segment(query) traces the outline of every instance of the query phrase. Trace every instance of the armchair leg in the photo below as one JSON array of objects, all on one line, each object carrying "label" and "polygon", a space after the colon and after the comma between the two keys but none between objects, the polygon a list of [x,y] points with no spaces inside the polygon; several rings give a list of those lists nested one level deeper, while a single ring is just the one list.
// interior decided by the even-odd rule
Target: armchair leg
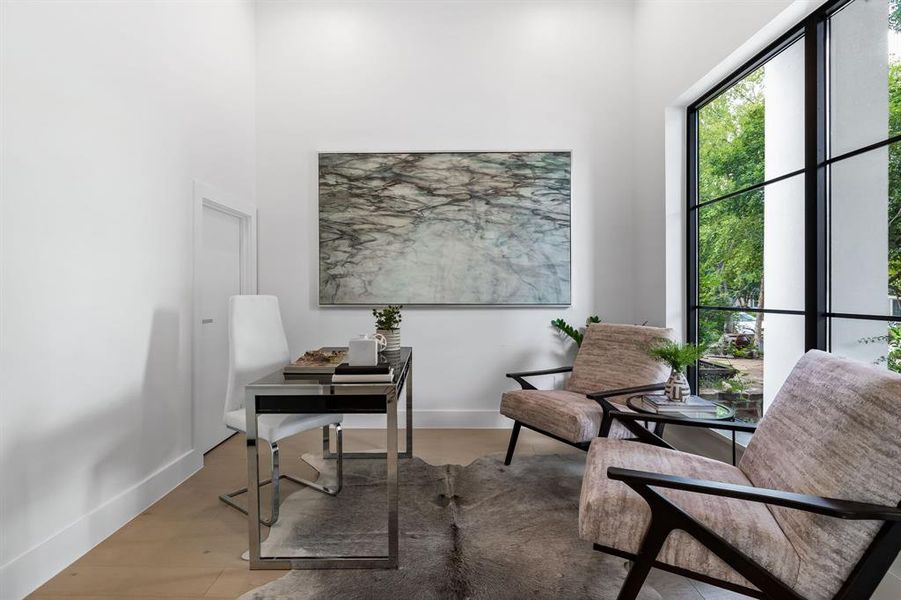
[{"label": "armchair leg", "polygon": [[515,421],[512,431],[504,463],[508,467],[511,463],[512,459],[515,449],[519,433],[521,428],[521,424],[519,421]]},{"label": "armchair leg", "polygon": [[643,540],[636,559],[633,563],[616,600],[634,600],[638,595],[666,539],[671,531],[669,527],[664,526],[653,518]]}]

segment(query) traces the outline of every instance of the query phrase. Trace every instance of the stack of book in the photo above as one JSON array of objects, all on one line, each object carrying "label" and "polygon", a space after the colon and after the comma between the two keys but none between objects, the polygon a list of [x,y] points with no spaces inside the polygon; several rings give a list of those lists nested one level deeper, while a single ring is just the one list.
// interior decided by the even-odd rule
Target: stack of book
[{"label": "stack of book", "polygon": [[698,396],[693,395],[684,397],[682,401],[674,401],[664,395],[644,395],[641,399],[641,404],[643,408],[651,412],[660,413],[674,413],[686,411],[716,414],[717,410],[716,404]]},{"label": "stack of book", "polygon": [[393,381],[393,369],[387,364],[381,364],[374,366],[352,366],[347,363],[342,363],[335,368],[332,378],[332,383],[389,383]]}]

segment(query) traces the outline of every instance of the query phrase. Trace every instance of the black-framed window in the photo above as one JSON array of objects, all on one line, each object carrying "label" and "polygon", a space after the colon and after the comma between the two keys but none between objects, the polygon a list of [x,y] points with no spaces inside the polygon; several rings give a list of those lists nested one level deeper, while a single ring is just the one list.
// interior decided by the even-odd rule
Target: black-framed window
[{"label": "black-framed window", "polygon": [[703,395],[736,405],[741,419],[758,419],[798,358],[809,348],[827,350],[901,371],[901,0],[836,0],[821,7],[688,108],[688,159],[687,338],[708,345],[706,356],[691,373],[692,387]]}]

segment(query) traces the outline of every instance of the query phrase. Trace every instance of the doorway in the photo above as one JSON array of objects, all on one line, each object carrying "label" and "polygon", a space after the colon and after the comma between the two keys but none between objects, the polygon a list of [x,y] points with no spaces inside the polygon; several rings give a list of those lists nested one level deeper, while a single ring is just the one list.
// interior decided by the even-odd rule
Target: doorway
[{"label": "doorway", "polygon": [[223,417],[228,371],[228,299],[232,295],[257,293],[256,262],[257,253],[256,232],[256,207],[227,198],[208,185],[194,182],[194,283],[193,404],[193,441],[194,449],[204,454],[234,433],[223,425]]}]

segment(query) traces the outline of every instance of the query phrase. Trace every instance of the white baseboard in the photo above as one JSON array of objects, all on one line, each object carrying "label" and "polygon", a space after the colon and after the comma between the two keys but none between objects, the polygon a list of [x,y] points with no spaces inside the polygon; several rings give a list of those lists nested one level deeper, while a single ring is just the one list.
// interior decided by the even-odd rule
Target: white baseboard
[{"label": "white baseboard", "polygon": [[182,455],[136,484],[109,500],[42,542],[0,567],[0,600],[17,600],[23,598],[65,568],[154,503],[204,466],[202,455],[192,450]]},{"label": "white baseboard", "polygon": [[[414,427],[419,428],[512,428],[511,420],[499,414],[498,410],[428,410],[414,409]],[[343,425],[347,428],[385,428],[385,415],[345,415]],[[398,424],[402,429],[405,425],[405,411],[398,411]]]}]

